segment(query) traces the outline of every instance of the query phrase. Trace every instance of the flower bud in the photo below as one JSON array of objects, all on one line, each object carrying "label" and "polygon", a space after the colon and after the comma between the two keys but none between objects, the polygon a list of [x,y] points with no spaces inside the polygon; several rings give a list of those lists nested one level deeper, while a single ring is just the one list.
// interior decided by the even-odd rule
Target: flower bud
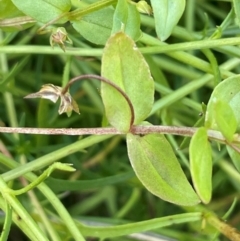
[{"label": "flower bud", "polygon": [[152,14],[152,9],[151,7],[146,1],[142,0],[136,3],[137,10],[141,13],[142,13],[150,15]]},{"label": "flower bud", "polygon": [[63,51],[65,52],[65,43],[69,43],[72,44],[72,40],[69,38],[67,33],[64,27],[60,27],[54,30],[53,31],[50,37],[50,44],[53,48],[55,44],[58,44]]}]

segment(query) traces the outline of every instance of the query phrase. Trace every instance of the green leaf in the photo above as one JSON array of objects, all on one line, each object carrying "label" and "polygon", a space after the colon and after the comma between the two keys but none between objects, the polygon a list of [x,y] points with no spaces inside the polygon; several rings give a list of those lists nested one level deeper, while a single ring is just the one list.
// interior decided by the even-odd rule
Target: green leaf
[{"label": "green leaf", "polygon": [[155,134],[149,134],[142,137],[137,135],[127,134],[127,143],[128,153],[130,160],[132,166],[136,174],[139,179],[148,190],[155,195],[166,201],[174,203],[180,205],[187,206],[196,205],[199,201],[198,197],[189,183],[170,145],[163,135]]},{"label": "green leaf", "polygon": [[211,199],[212,187],[212,164],[211,147],[208,141],[207,131],[205,127],[200,127],[193,136],[191,140],[189,149],[190,161],[190,166],[191,174],[195,189],[199,196],[201,200],[205,203],[209,203],[210,199]]},{"label": "green leaf", "polygon": [[173,29],[177,24],[184,11],[185,7],[185,0],[160,0],[162,1],[156,0],[150,0],[152,7],[154,15],[155,21],[155,26],[157,34],[161,41],[165,41],[171,34]]},{"label": "green leaf", "polygon": [[233,6],[236,17],[236,21],[239,27],[240,25],[240,2],[237,0],[233,0],[232,3],[233,1]]},{"label": "green leaf", "polygon": [[4,30],[5,31],[17,31],[22,30],[33,25],[35,22],[34,20],[27,16],[24,16],[24,13],[19,10],[12,2],[12,1],[7,0],[3,0],[1,1],[0,16],[0,28]]},{"label": "green leaf", "polygon": [[126,181],[136,176],[132,170],[131,171],[113,176],[95,179],[93,180],[76,180],[78,181],[69,180],[57,179],[49,177],[45,182],[46,182],[48,186],[56,192],[69,191],[76,191],[83,190],[98,189],[106,186],[113,185],[117,183],[125,182]]},{"label": "green leaf", "polygon": [[[23,0],[25,1],[19,0],[12,0],[12,1],[17,8],[27,15],[30,16],[36,20],[43,23],[46,23],[56,18],[62,14],[69,11],[71,8],[71,1],[69,0],[34,0],[36,1],[28,0]],[[62,19],[64,20],[57,22],[59,23],[66,22],[66,19]]]},{"label": "green leaf", "polygon": [[237,121],[234,114],[232,109],[228,103],[224,101],[220,100],[219,100],[215,102],[214,103],[214,115],[216,123],[219,129],[226,139],[230,142],[232,141],[234,133],[236,132],[237,125]]},{"label": "green leaf", "polygon": [[[102,75],[113,82],[123,90],[128,96],[133,104],[135,115],[134,125],[141,123],[149,114],[152,108],[154,97],[154,83],[150,73],[149,68],[144,58],[133,42],[128,36],[121,32],[119,32],[109,39],[104,50],[102,61]],[[129,106],[125,99],[114,89],[102,82],[101,91],[103,102],[105,107],[106,115],[110,124],[119,130],[124,132],[128,132],[130,125],[131,115]]]},{"label": "green leaf", "polygon": [[16,7],[12,2],[13,1],[5,0],[1,0],[0,16],[0,20],[1,19],[11,18],[19,16],[23,16],[24,14],[17,8]]},{"label": "green leaf", "polygon": [[111,34],[112,25],[113,13],[114,13],[113,9],[109,8],[105,8],[84,16],[79,20],[72,20],[71,22],[75,30],[81,34],[84,38],[93,43],[101,45],[105,45],[106,41],[107,41]]},{"label": "green leaf", "polygon": [[125,0],[119,0],[113,17],[113,23],[112,34],[114,34],[120,31],[122,31],[132,38],[132,39],[136,41],[140,38],[141,34],[140,25],[140,15],[135,5],[132,4]]},{"label": "green leaf", "polygon": [[[240,171],[240,153],[236,151],[229,146],[226,146],[227,148],[228,153],[231,158],[232,161],[234,165],[238,171],[239,173]],[[240,145],[236,145],[237,148],[240,149]]]},{"label": "green leaf", "polygon": [[[225,112],[221,106],[221,110],[228,122],[231,118],[231,120],[229,123],[231,127],[226,127],[233,130],[235,128],[234,125],[234,117],[235,117],[237,124],[237,131],[239,131],[240,129],[240,113],[239,109],[240,97],[239,92],[240,94],[240,75],[237,75],[226,79],[216,86],[216,87],[212,93],[207,108],[205,120],[205,126],[209,129],[220,130],[218,121],[216,119],[216,111],[219,112],[217,111],[219,110],[215,110],[217,101],[218,102],[222,102],[226,103],[231,107],[231,110],[227,107],[226,107],[228,110]],[[232,109],[233,114],[234,115],[230,114],[231,116],[232,117],[228,120],[229,117],[227,113],[232,113],[231,112]],[[225,104],[221,104],[219,105],[223,105],[227,106]],[[218,113],[218,115],[222,114]]]}]

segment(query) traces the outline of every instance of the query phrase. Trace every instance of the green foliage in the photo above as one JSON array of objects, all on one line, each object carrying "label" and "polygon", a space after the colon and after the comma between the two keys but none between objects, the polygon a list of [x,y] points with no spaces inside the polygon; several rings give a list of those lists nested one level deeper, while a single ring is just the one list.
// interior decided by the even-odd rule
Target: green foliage
[{"label": "green foliage", "polygon": [[135,5],[132,4],[125,0],[121,0],[123,1],[118,1],[115,12],[114,13],[113,19],[112,34],[114,34],[120,31],[123,31],[131,38],[136,41],[140,38],[141,34],[140,25],[140,15]]},{"label": "green foliage", "polygon": [[233,140],[233,136],[236,130],[238,124],[233,111],[229,104],[228,103],[221,100],[214,102],[214,117],[216,121],[217,126],[227,140],[227,141],[231,142]]},{"label": "green foliage", "polygon": [[176,204],[186,206],[195,205],[200,202],[196,195],[191,186],[188,182],[172,149],[168,142],[163,135],[155,134],[149,134],[144,136],[140,136],[129,134],[127,136],[127,145],[129,158],[132,166],[137,176],[147,189],[155,195],[162,199]]},{"label": "green foliage", "polygon": [[13,1],[4,0],[2,1],[1,2],[1,6],[0,13],[1,19],[8,18],[10,18],[18,16],[22,16],[23,14],[22,12],[18,10],[18,8],[11,2]]},{"label": "green foliage", "polygon": [[233,4],[234,10],[236,17],[236,21],[239,26],[240,26],[240,5],[239,1],[235,0],[233,0]]},{"label": "green foliage", "polygon": [[69,0],[55,0],[51,1],[45,0],[38,0],[34,1],[34,6],[32,1],[30,0],[25,1],[17,0],[13,0],[14,5],[25,14],[29,16],[42,23],[46,23],[60,16],[60,15],[69,11],[71,7],[71,1]]},{"label": "green foliage", "polygon": [[[149,114],[152,107],[154,95],[154,84],[147,64],[142,55],[137,48],[132,40],[128,36],[121,32],[119,32],[111,37],[107,43],[103,53],[102,64],[102,76],[103,76],[111,80],[127,93],[134,107],[134,124],[140,124]],[[127,132],[129,130],[132,116],[127,102],[119,93],[110,86],[102,83],[101,91],[107,117],[112,126],[123,132]]]},{"label": "green foliage", "polygon": [[207,128],[215,129],[219,129],[219,124],[225,124],[219,121],[219,115],[223,114],[222,119],[228,126],[230,133],[228,134],[234,134],[235,129],[239,130],[240,126],[240,114],[238,110],[239,100],[240,102],[239,90],[240,92],[239,80],[240,76],[238,75],[228,78],[223,81],[218,85],[216,87],[212,93],[209,102],[206,113],[205,124]]},{"label": "green foliage", "polygon": [[24,16],[24,13],[19,10],[12,2],[13,1],[3,0],[1,1],[0,18],[0,28],[6,31],[15,31],[20,29],[24,29],[33,25],[32,23],[35,23],[35,20],[28,17],[29,16]]},{"label": "green foliage", "polygon": [[71,22],[76,31],[78,32],[85,38],[89,41],[95,43],[95,44],[104,45],[110,36],[111,35],[112,25],[112,20],[114,11],[110,8],[105,8],[103,9],[102,9],[82,17],[80,20],[72,20]]},{"label": "green foliage", "polygon": [[[55,241],[70,240],[84,241],[90,238],[129,241],[141,233],[141,239],[150,240],[151,236],[163,240],[171,238],[182,241],[225,240],[218,235],[224,235],[231,240],[240,240],[237,221],[240,214],[238,210],[240,173],[240,160],[239,63],[239,1],[230,2],[153,0],[148,1],[108,0],[59,0],[13,1],[2,0],[0,12],[0,85],[1,94],[0,125],[1,138],[0,143],[0,207],[3,213],[0,223],[2,230],[0,240],[14,240],[16,227],[31,240],[51,240]],[[220,218],[228,219],[236,227],[231,226]],[[71,114],[72,110],[78,113],[80,108],[81,115]],[[24,96],[42,100],[23,99]],[[59,115],[65,112],[70,116]],[[21,234],[19,239],[26,238]]]},{"label": "green foliage", "polygon": [[169,0],[164,0],[160,1],[156,0],[151,0],[152,7],[155,20],[155,26],[157,35],[160,39],[161,41],[165,41],[171,34],[173,30],[173,29],[177,24],[183,13],[185,8],[185,0],[179,0],[175,1]]},{"label": "green foliage", "polygon": [[212,154],[211,147],[208,140],[207,132],[206,128],[202,127],[197,130],[197,131],[193,136],[191,140],[189,148],[190,162],[190,167],[191,175],[193,180],[194,186],[201,200],[205,203],[209,203],[211,199],[212,191]]}]

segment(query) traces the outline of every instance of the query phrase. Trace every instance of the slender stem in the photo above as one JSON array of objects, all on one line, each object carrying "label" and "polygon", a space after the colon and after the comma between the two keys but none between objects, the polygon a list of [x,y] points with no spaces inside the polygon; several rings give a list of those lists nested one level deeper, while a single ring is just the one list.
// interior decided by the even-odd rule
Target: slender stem
[{"label": "slender stem", "polygon": [[58,162],[55,162],[49,167],[39,176],[36,179],[26,186],[22,188],[17,190],[9,189],[9,191],[8,192],[14,196],[19,195],[26,193],[31,190],[37,186],[50,176],[52,172],[56,169],[66,171],[75,171],[76,169],[72,167],[71,168],[71,164],[62,163]]},{"label": "slender stem", "polygon": [[[8,133],[31,134],[55,135],[107,135],[111,134],[116,135],[121,135],[126,134],[119,131],[113,127],[101,128],[24,128],[0,127],[0,133]],[[165,134],[169,134],[183,136],[187,136],[191,137],[196,132],[197,128],[191,127],[186,127],[164,126],[134,126],[130,129],[132,134],[148,134],[152,133]],[[218,131],[212,130],[208,130],[208,135],[209,139],[221,142],[226,144],[227,142],[224,136]],[[234,143],[240,143],[240,135],[236,134],[234,137]]]},{"label": "slender stem", "polygon": [[239,241],[240,239],[240,232],[234,228],[223,221],[222,221],[215,216],[215,215],[210,213],[210,214],[205,215],[205,217],[208,223],[212,226],[216,228],[216,229],[227,237],[232,241]]},{"label": "slender stem", "polygon": [[111,86],[115,89],[124,97],[128,104],[130,109],[131,114],[130,127],[130,129],[133,125],[135,117],[133,104],[132,103],[128,96],[126,94],[121,88],[111,81],[101,76],[96,75],[92,74],[85,74],[87,75],[82,75],[72,78],[63,89],[61,94],[64,95],[68,90],[71,85],[77,81],[83,80],[86,79],[96,79],[107,84]]}]

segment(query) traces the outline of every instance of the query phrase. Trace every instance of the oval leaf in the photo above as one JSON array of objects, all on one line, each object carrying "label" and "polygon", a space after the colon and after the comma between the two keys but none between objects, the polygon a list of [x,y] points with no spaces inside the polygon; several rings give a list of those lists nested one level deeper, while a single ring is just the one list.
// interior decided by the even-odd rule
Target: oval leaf
[{"label": "oval leaf", "polygon": [[126,0],[121,0],[123,1],[118,1],[116,9],[114,13],[113,19],[113,23],[112,34],[114,34],[117,32],[121,31],[121,30],[129,36],[134,40],[136,41],[140,38],[141,34],[140,25],[140,15],[138,11],[137,10],[136,6],[130,3]]},{"label": "oval leaf", "polygon": [[107,41],[111,34],[112,24],[113,15],[114,11],[110,8],[105,8],[103,9],[102,9],[84,16],[79,20],[75,20],[71,21],[75,30],[81,34],[84,38],[93,43],[101,45],[105,45],[106,41]]},{"label": "oval leaf", "polygon": [[[152,108],[154,97],[154,83],[150,73],[149,68],[144,58],[133,42],[128,36],[121,32],[119,32],[111,37],[108,41],[104,50],[102,61],[102,75],[113,82],[123,90],[128,96],[133,104],[135,115],[135,119],[134,124],[138,124],[144,120],[148,115]],[[125,99],[112,87],[102,82],[101,91],[107,118],[111,125],[123,132],[128,132],[130,125],[131,115],[129,106]]]},{"label": "oval leaf", "polygon": [[171,34],[173,29],[177,24],[184,11],[185,7],[185,0],[160,0],[162,1],[156,0],[150,0],[151,2],[152,7],[154,15],[156,32],[161,41],[165,41]]},{"label": "oval leaf", "polygon": [[234,114],[232,109],[228,103],[224,101],[220,100],[219,100],[215,102],[214,103],[214,117],[217,125],[219,129],[225,138],[230,142],[232,141],[234,133],[236,132],[237,125],[237,121]]},{"label": "oval leaf", "polygon": [[[236,151],[229,146],[226,146],[227,148],[228,153],[231,158],[232,161],[234,165],[238,171],[239,173],[240,171],[240,153]],[[240,145],[237,145],[237,147],[240,151]]]},{"label": "oval leaf", "polygon": [[209,202],[211,198],[212,188],[212,164],[211,147],[208,141],[207,131],[206,128],[202,127],[197,130],[197,131],[193,136],[190,143],[190,148],[189,152],[190,158],[190,166],[191,174],[195,189],[200,198],[204,203],[208,203]]},{"label": "oval leaf", "polygon": [[137,135],[127,134],[127,141],[128,155],[130,159],[131,164],[136,174],[139,179],[148,190],[155,195],[166,201],[180,205],[187,206],[195,205],[200,202],[197,196],[188,181],[174,153],[170,145],[163,135],[155,134],[149,134],[142,137]]},{"label": "oval leaf", "polygon": [[[33,0],[35,1],[29,0],[23,0],[25,1],[19,0],[12,0],[12,1],[17,8],[27,15],[30,16],[36,20],[43,23],[46,23],[56,18],[62,14],[69,11],[71,8],[71,1],[69,0]],[[64,20],[57,22],[60,23],[64,22],[67,20],[65,18]]]},{"label": "oval leaf", "polygon": [[[208,104],[207,107],[205,119],[205,126],[210,129],[219,130],[218,124],[216,118],[216,103],[220,101],[220,102],[224,102],[228,104],[231,108],[232,111],[234,115],[231,115],[232,123],[233,123],[231,128],[234,129],[234,122],[236,122],[232,119],[235,117],[237,124],[237,129],[239,132],[240,128],[240,113],[239,109],[240,97],[240,75],[235,75],[237,76],[230,77],[218,84],[212,93]],[[230,118],[228,117],[226,116],[226,118]]]}]

